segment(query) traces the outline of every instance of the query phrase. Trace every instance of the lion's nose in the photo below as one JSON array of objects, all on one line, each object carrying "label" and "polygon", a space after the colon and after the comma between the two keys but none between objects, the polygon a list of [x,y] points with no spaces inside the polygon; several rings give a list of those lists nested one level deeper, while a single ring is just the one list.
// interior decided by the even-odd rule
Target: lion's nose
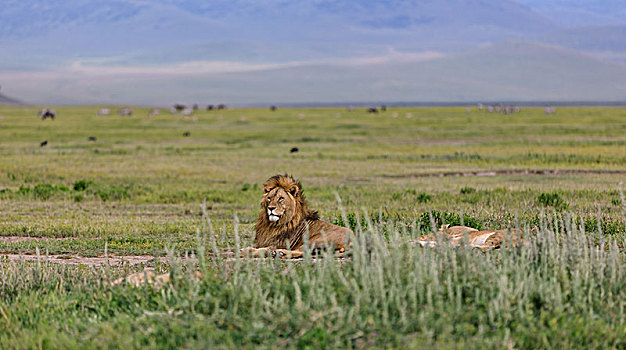
[{"label": "lion's nose", "polygon": [[276,209],[276,207],[274,206],[268,206],[267,210],[268,209],[270,211],[272,211]]}]

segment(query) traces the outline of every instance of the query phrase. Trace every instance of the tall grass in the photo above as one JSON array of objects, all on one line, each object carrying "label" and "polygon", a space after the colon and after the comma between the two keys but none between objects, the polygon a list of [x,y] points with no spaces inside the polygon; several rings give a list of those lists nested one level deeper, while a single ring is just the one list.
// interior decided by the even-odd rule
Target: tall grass
[{"label": "tall grass", "polygon": [[[0,343],[4,349],[37,347],[62,348],[152,347],[156,348],[211,347],[361,348],[374,347],[403,348],[578,348],[617,349],[626,347],[625,255],[619,247],[625,242],[586,234],[573,218],[560,217],[557,221],[543,220],[535,236],[518,247],[484,253],[464,246],[453,248],[444,244],[431,249],[421,249],[410,242],[421,231],[397,229],[392,221],[360,223],[350,259],[338,261],[327,252],[318,257],[307,254],[303,261],[255,260],[224,256],[215,243],[213,234],[198,239],[198,264],[170,258],[172,282],[164,286],[111,286],[111,279],[128,272],[110,268],[74,268],[54,265],[41,261],[31,265],[21,262],[4,262],[0,266]],[[205,241],[213,252],[211,257],[203,258]],[[200,270],[200,278],[193,277],[196,270]]]}]

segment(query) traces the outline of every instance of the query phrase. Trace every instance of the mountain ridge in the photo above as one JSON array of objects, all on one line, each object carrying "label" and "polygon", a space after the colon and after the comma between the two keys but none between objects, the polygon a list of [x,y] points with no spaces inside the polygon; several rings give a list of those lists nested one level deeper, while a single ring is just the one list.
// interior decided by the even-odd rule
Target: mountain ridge
[{"label": "mountain ridge", "polygon": [[[573,84],[588,84],[594,100],[616,99],[616,91],[623,91],[618,81],[615,92],[603,86],[594,77],[576,78],[586,73],[574,51],[558,56],[555,45],[598,58],[588,62],[610,81],[622,76],[622,66],[606,63],[626,61],[626,25],[569,27],[536,9],[554,9],[541,0],[449,0],[441,1],[393,0],[215,0],[210,2],[195,0],[112,0],[105,2],[86,0],[61,0],[54,2],[39,0],[10,0],[0,13],[0,69],[4,84],[11,87],[11,91],[29,101],[131,103],[148,103],[152,100],[177,99],[202,99],[202,94],[237,103],[250,102],[269,100],[280,102],[263,84],[283,89],[289,101],[299,100],[292,92],[300,90],[307,99],[327,100],[325,93],[336,88],[343,100],[375,99],[377,94],[407,100],[405,86],[426,97],[450,100],[485,99],[490,89],[502,99],[525,95],[532,99],[541,98],[524,79],[532,77],[541,81],[539,70],[552,77],[549,82],[561,80]],[[515,88],[516,80],[499,79],[485,62],[493,67],[520,66],[526,73],[518,79],[526,85]],[[543,90],[543,97],[587,99],[580,87],[554,86],[552,90]],[[361,76],[378,72],[366,62],[384,62],[383,68],[390,76],[377,76],[377,86],[352,88],[368,82]],[[435,74],[402,63],[416,57],[432,57],[431,61],[412,62],[417,67],[429,67]],[[410,79],[432,81],[439,94],[429,95],[428,86],[417,85]],[[518,50],[509,42],[536,42]],[[310,75],[319,78],[310,80],[311,88],[302,90],[297,79],[308,84]],[[141,83],[147,75],[161,84]],[[224,92],[213,86],[216,81],[230,91]],[[469,75],[473,71],[481,71],[485,79]],[[599,11],[600,8],[580,6],[583,11]],[[569,6],[577,6],[576,0],[562,0]],[[223,69],[223,74],[216,77],[208,73]],[[272,76],[272,67],[286,75]],[[254,87],[257,95],[245,84],[247,78]],[[280,78],[291,89],[278,86]],[[540,43],[553,45],[540,51]],[[523,65],[522,58],[535,66]],[[502,75],[510,74],[503,68],[499,68]],[[461,71],[449,62],[463,66]],[[169,86],[165,93],[160,85]],[[168,82],[167,77],[179,80]]]},{"label": "mountain ridge", "polygon": [[23,102],[13,98],[11,98],[0,93],[0,104],[20,105],[23,104]]},{"label": "mountain ridge", "polygon": [[388,103],[409,101],[434,103],[486,101],[558,101],[562,102],[595,101],[622,103],[626,94],[626,64],[604,62],[592,56],[554,46],[524,42],[512,41],[446,57],[414,61],[375,61],[356,64],[318,63],[225,73],[171,74],[144,73],[137,75],[120,73],[110,76],[110,81],[100,81],[97,76],[86,76],[77,81],[62,76],[39,84],[34,88],[32,84],[14,82],[26,85],[32,94],[43,94],[53,90],[55,94],[51,101],[62,103],[166,105],[172,103],[225,103],[229,105],[252,105],[302,103],[345,103],[349,101],[383,101]]}]

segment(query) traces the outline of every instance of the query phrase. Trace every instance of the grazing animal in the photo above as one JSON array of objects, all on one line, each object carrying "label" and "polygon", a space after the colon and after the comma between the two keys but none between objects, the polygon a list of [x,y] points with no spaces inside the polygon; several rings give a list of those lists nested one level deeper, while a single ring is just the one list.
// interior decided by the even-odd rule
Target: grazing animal
[{"label": "grazing animal", "polygon": [[276,111],[277,109],[278,108],[274,105],[273,105],[269,107],[270,111]]},{"label": "grazing animal", "polygon": [[103,109],[99,109],[97,113],[97,116],[110,115],[110,109],[106,108],[101,108]]},{"label": "grazing animal", "polygon": [[53,120],[55,119],[56,115],[55,110],[53,109],[44,109],[39,111],[38,115],[41,116],[42,120],[49,118]]},{"label": "grazing animal", "polygon": [[378,109],[374,107],[369,107],[367,110],[367,112],[372,114],[376,114],[378,113]]},{"label": "grazing animal", "polygon": [[454,246],[459,245],[467,234],[468,240],[468,245],[472,247],[478,248],[484,251],[488,250],[501,248],[506,241],[508,246],[518,246],[522,238],[523,233],[520,229],[500,230],[486,230],[480,231],[476,229],[464,226],[455,226],[449,227],[446,225],[435,234],[422,235],[417,241],[422,247],[427,246],[432,247],[436,245],[438,241],[448,241]]},{"label": "grazing animal", "polygon": [[290,149],[290,153],[295,153],[299,151],[298,147],[294,147]]},{"label": "grazing animal", "polygon": [[217,110],[223,110],[227,108],[226,105],[222,104],[218,104],[220,105],[217,105]]},{"label": "grazing animal", "polygon": [[387,110],[387,106],[385,105],[381,105],[380,108],[381,111],[384,112]]},{"label": "grazing animal", "polygon": [[185,137],[189,137],[190,136],[190,132],[188,131],[187,131],[183,133],[184,138]]},{"label": "grazing animal", "polygon": [[94,136],[89,136],[88,139],[88,141],[93,142],[97,141],[97,138]]},{"label": "grazing animal", "polygon": [[215,106],[211,104],[207,106],[206,109],[207,110],[214,110],[215,108]]},{"label": "grazing animal", "polygon": [[180,112],[181,111],[185,109],[186,107],[185,105],[181,104],[174,104],[173,107],[175,110]]},{"label": "grazing animal", "polygon": [[191,108],[184,108],[184,109],[180,111],[180,115],[187,116],[189,116],[193,114],[194,110]]},{"label": "grazing animal", "polygon": [[47,145],[48,143],[47,139],[46,141],[45,139],[44,141],[40,143],[40,147],[43,147]]},{"label": "grazing animal", "polygon": [[320,220],[318,212],[308,208],[308,204],[304,196],[301,183],[288,175],[275,175],[268,179],[263,186],[264,194],[261,201],[261,208],[255,228],[254,247],[248,247],[241,250],[242,255],[255,257],[264,256],[269,253],[275,256],[296,258],[304,256],[305,236],[308,232],[308,245],[311,249],[316,250],[326,247],[332,247],[341,254],[349,247],[350,241],[354,234],[350,229],[336,225]]},{"label": "grazing animal", "polygon": [[126,107],[118,110],[118,115],[123,116],[131,116],[133,113],[132,109],[128,107]]},{"label": "grazing animal", "polygon": [[548,115],[549,114],[556,114],[556,107],[545,107],[544,110],[544,114]]}]

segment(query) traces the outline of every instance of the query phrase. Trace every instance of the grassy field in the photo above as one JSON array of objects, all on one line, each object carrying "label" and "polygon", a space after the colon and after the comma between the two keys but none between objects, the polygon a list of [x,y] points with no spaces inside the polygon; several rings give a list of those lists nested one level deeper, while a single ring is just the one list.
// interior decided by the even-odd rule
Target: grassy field
[{"label": "grassy field", "polygon": [[[4,348],[211,347],[375,347],[576,348],[623,348],[626,344],[626,326],[624,318],[626,207],[619,185],[626,180],[626,108],[559,108],[556,115],[544,115],[542,109],[524,108],[519,114],[505,115],[464,108],[392,108],[375,116],[362,109],[236,109],[197,112],[191,117],[173,116],[167,111],[150,118],[148,109],[136,108],[132,117],[96,116],[97,106],[56,107],[57,120],[40,120],[34,107],[0,106],[0,254],[57,254],[75,258],[131,254],[180,257],[189,252],[204,255],[212,251],[236,248],[235,230],[242,246],[251,244],[263,181],[277,173],[290,173],[302,181],[309,203],[327,220],[344,225],[346,220],[369,240],[356,248],[353,260],[342,262],[223,261],[219,258],[200,259],[201,279],[186,277],[196,267],[185,263],[154,266],[182,277],[165,288],[110,286],[110,280],[142,267],[95,267],[7,261],[0,263],[0,340]],[[445,248],[424,250],[410,246],[409,240],[432,228],[431,215],[438,225],[463,223],[476,228],[538,227],[538,240],[530,247],[484,254]],[[204,201],[213,232],[201,214]]]}]

